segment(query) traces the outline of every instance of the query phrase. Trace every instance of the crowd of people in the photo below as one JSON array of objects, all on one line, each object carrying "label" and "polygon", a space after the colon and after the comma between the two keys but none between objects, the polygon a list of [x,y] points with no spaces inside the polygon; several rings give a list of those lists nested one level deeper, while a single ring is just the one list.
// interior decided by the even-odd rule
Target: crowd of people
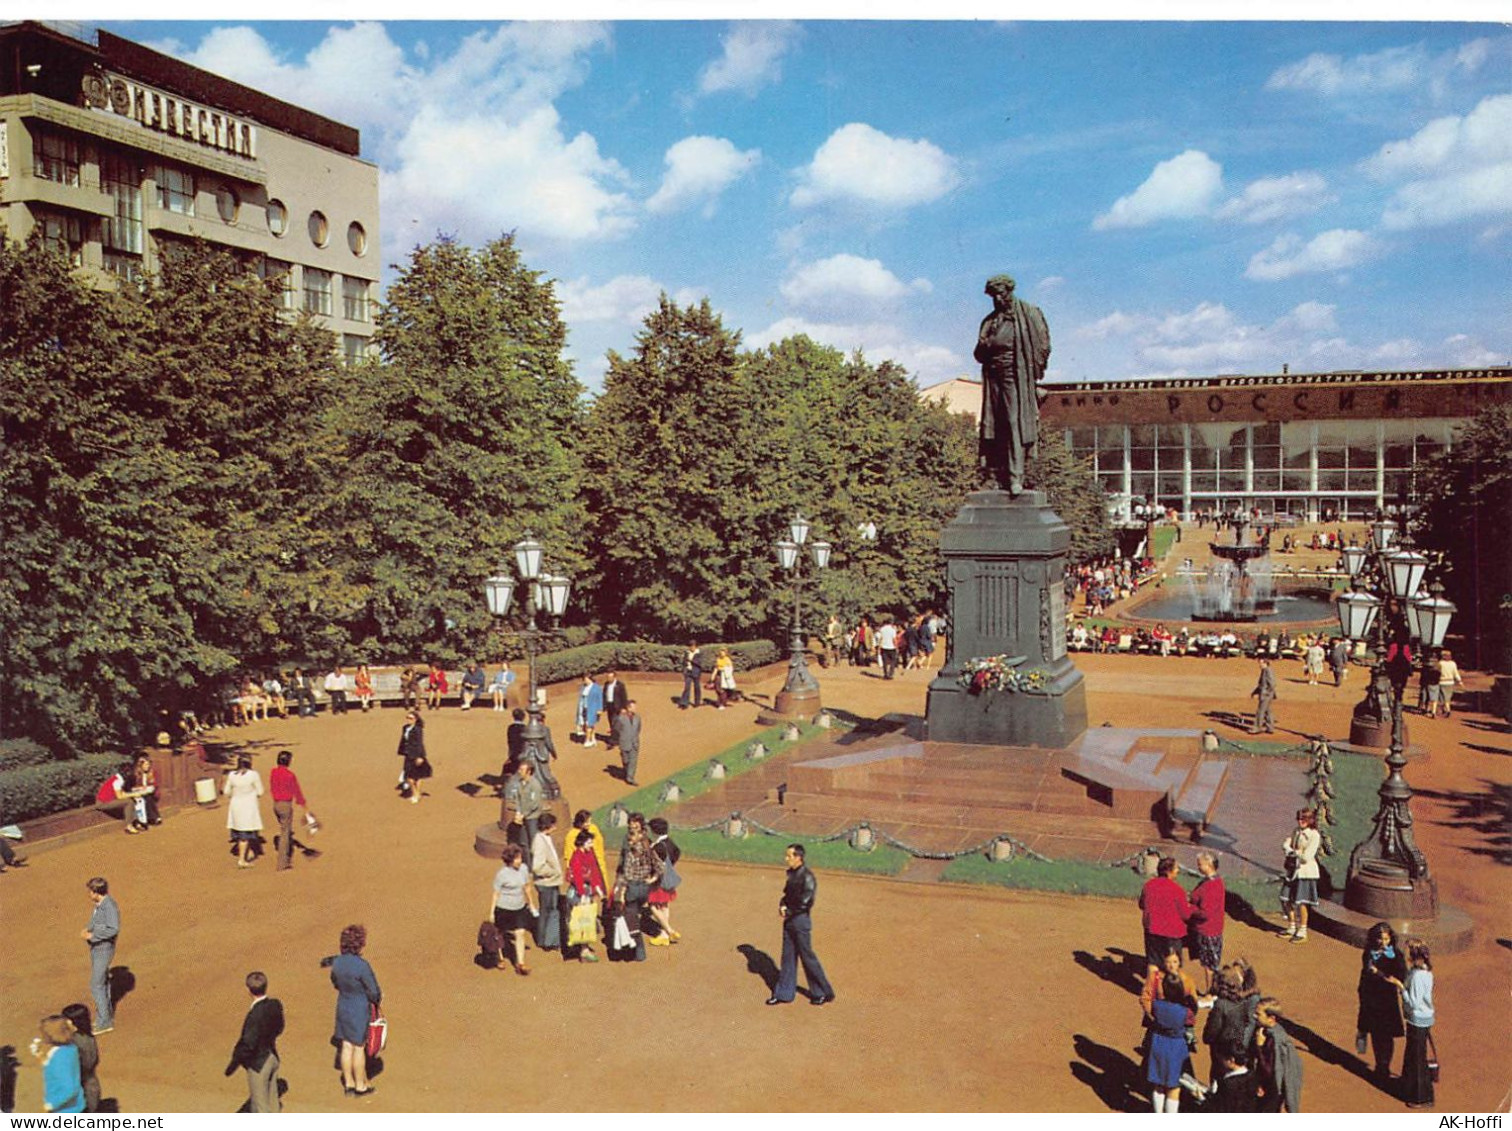
[{"label": "crowd of people", "polygon": [[824,661],[827,666],[838,665],[842,657],[853,667],[879,667],[885,679],[893,679],[899,671],[926,670],[931,667],[934,654],[949,630],[948,620],[931,608],[910,617],[881,614],[876,618],[864,613],[852,627],[846,628],[838,616],[831,614],[824,633]]},{"label": "crowd of people", "polygon": [[1100,617],[1112,605],[1133,595],[1141,585],[1156,575],[1155,561],[1149,556],[1134,559],[1109,556],[1086,561],[1068,569],[1066,577],[1068,609],[1074,608],[1075,598],[1080,595],[1085,615]]},{"label": "crowd of people", "polygon": [[[1280,1001],[1261,992],[1255,967],[1242,956],[1223,962],[1226,892],[1214,853],[1197,853],[1198,880],[1189,892],[1180,884],[1175,857],[1161,857],[1139,897],[1144,937],[1144,976],[1140,1000],[1145,1031],[1143,1070],[1154,1112],[1179,1112],[1184,1091],[1209,1112],[1301,1112],[1303,1067],[1286,1026]],[[1357,988],[1356,1053],[1362,1058],[1372,1052],[1375,1083],[1413,1108],[1433,1106],[1435,1071],[1433,983],[1430,950],[1420,938],[1399,942],[1389,923],[1372,926],[1364,944]],[[1279,934],[1294,944],[1307,941],[1308,909],[1318,905],[1320,835],[1313,809],[1298,810],[1296,830],[1283,841],[1284,865],[1281,906],[1287,922]],[[1200,1041],[1209,1051],[1209,1084],[1197,1080],[1193,1055],[1198,1047],[1197,1020],[1207,1010]],[[1201,990],[1183,965],[1183,949],[1201,968],[1204,983]],[[1406,1035],[1399,1077],[1392,1074],[1395,1040]]]}]

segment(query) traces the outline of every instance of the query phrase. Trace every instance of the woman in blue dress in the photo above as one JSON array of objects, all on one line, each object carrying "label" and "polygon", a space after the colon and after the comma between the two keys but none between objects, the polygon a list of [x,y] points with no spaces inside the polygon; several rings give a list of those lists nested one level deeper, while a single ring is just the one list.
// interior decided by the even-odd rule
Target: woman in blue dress
[{"label": "woman in blue dress", "polygon": [[330,978],[338,993],[335,1021],[335,1037],[340,1043],[340,1063],[345,1094],[349,1096],[369,1095],[374,1091],[367,1077],[366,1039],[371,1007],[381,1002],[381,991],[371,966],[361,955],[366,943],[366,931],[362,925],[350,925],[342,930],[340,937],[340,954],[330,962]]},{"label": "woman in blue dress", "polygon": [[64,1016],[52,1015],[41,1020],[39,1027],[41,1037],[32,1043],[32,1051],[41,1063],[43,1070],[45,1112],[79,1113],[85,1111],[85,1099],[81,1077],[79,1052],[72,1042],[74,1027]]},{"label": "woman in blue dress", "polygon": [[1146,1077],[1152,1088],[1152,1105],[1155,1112],[1179,1112],[1180,1078],[1188,1061],[1189,1051],[1184,1034],[1188,1023],[1188,1004],[1185,989],[1179,976],[1167,974],[1162,987],[1162,997],[1152,1002],[1151,1031]]},{"label": "woman in blue dress", "polygon": [[603,709],[603,688],[584,672],[580,687],[575,721],[577,730],[582,734],[582,744],[587,747],[596,746],[596,726],[598,718]]}]

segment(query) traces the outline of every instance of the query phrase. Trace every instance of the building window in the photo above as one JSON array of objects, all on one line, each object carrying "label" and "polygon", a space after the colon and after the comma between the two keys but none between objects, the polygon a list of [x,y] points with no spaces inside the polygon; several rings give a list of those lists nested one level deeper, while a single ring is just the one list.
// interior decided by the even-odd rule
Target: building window
[{"label": "building window", "polygon": [[343,277],[344,317],[349,321],[366,323],[371,321],[369,302],[369,284],[367,280],[350,277]]},{"label": "building window", "polygon": [[79,143],[71,137],[45,129],[39,128],[33,136],[33,166],[35,175],[40,178],[71,186],[79,186],[81,164]]},{"label": "building window", "polygon": [[294,311],[296,304],[292,268],[292,264],[264,256],[259,262],[258,273],[263,280],[278,280],[280,287],[278,294],[280,308],[287,311]]},{"label": "building window", "polygon": [[221,219],[228,224],[234,224],[237,220],[239,215],[240,201],[234,190],[228,186],[222,185],[216,190],[216,201],[217,211]]},{"label": "building window", "polygon": [[360,257],[366,254],[367,246],[367,235],[362,225],[354,221],[348,226],[347,237],[349,249],[354,256]]},{"label": "building window", "polygon": [[[143,250],[142,193],[136,164],[115,154],[104,154],[101,160],[102,191],[112,200],[112,215],[106,217],[102,226],[102,242],[107,252],[140,257]],[[140,262],[131,274],[112,266],[112,256],[106,255],[106,268],[133,279],[139,274]]]},{"label": "building window", "polygon": [[74,266],[82,266],[85,237],[85,222],[75,216],[38,211],[35,216],[36,227],[44,247],[65,257]]},{"label": "building window", "polygon": [[140,256],[107,249],[103,253],[103,266],[105,270],[128,282],[140,282],[143,276],[142,260]]},{"label": "building window", "polygon": [[276,199],[270,199],[266,207],[267,223],[270,233],[277,237],[281,237],[286,233],[288,216],[287,208],[282,202]]},{"label": "building window", "polygon": [[367,359],[370,338],[360,335],[344,334],[343,339],[343,351],[344,361],[347,366],[358,365]]},{"label": "building window", "polygon": [[161,165],[154,167],[153,174],[157,187],[159,209],[187,216],[195,216],[195,181],[192,173],[173,167]]},{"label": "building window", "polygon": [[304,310],[312,314],[328,316],[332,315],[332,273],[306,266],[303,271],[304,285]]},{"label": "building window", "polygon": [[322,248],[326,246],[329,240],[329,222],[323,213],[317,210],[311,212],[308,221],[308,232],[311,242],[317,247]]}]

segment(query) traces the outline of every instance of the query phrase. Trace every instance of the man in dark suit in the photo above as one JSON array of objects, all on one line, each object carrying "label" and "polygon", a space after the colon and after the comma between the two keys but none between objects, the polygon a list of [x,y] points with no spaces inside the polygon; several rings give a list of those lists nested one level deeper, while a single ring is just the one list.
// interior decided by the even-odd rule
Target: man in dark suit
[{"label": "man in dark suit", "polygon": [[617,741],[615,737],[615,723],[629,701],[628,690],[623,681],[619,680],[616,671],[609,671],[603,685],[603,704],[607,715],[610,734],[609,745],[613,745]]},{"label": "man in dark suit", "polygon": [[1254,723],[1250,733],[1274,733],[1274,723],[1272,705],[1276,697],[1276,681],[1269,660],[1262,658],[1256,687],[1250,695],[1258,700]]},{"label": "man in dark suit", "polygon": [[702,678],[704,673],[703,660],[701,650],[696,642],[690,642],[683,661],[682,670],[684,681],[683,689],[677,705],[682,709],[688,709],[691,692],[691,704],[694,708],[701,706],[702,696]]},{"label": "man in dark suit", "polygon": [[262,971],[248,973],[245,983],[254,1000],[245,1017],[241,1033],[224,1073],[229,1077],[240,1067],[246,1069],[249,1092],[249,1110],[253,1113],[278,1113],[281,1109],[278,1085],[279,1059],[275,1042],[284,1030],[283,1010],[280,1001],[267,997],[268,979]]},{"label": "man in dark suit", "polygon": [[299,718],[312,717],[315,713],[314,683],[312,679],[304,673],[302,668],[296,668],[289,685],[290,689],[296,702],[296,713]]},{"label": "man in dark suit", "polygon": [[633,786],[638,784],[636,777],[641,730],[641,720],[636,710],[636,702],[630,699],[616,721],[614,735],[622,759],[626,783]]}]

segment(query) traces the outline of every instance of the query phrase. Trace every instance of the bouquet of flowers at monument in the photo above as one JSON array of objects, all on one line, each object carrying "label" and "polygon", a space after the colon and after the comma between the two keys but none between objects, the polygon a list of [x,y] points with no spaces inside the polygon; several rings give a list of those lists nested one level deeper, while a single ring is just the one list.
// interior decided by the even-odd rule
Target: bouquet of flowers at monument
[{"label": "bouquet of flowers at monument", "polygon": [[997,656],[970,659],[963,664],[957,681],[973,695],[988,691],[1029,692],[1043,692],[1048,682],[1048,673],[1039,668],[1024,669],[1022,665],[1027,661],[1028,656]]}]

